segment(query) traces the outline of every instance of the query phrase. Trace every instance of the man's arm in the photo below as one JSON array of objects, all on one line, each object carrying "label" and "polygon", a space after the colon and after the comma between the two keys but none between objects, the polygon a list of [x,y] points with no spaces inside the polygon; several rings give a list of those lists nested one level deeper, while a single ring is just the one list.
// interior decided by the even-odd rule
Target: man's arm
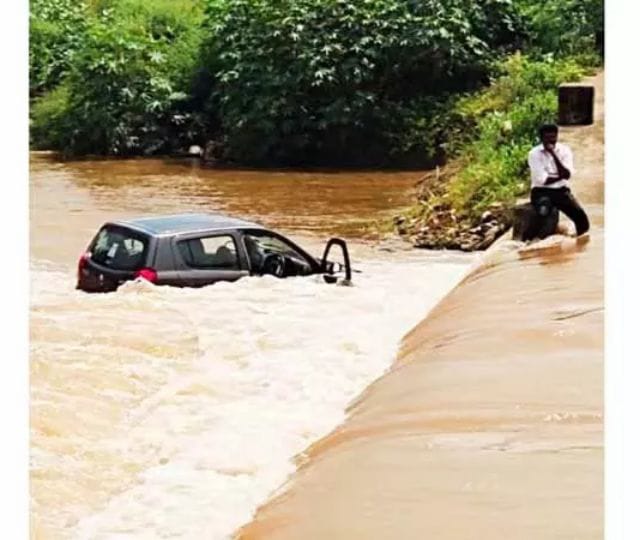
[{"label": "man's arm", "polygon": [[[548,148],[547,150],[551,155],[557,167],[558,173],[560,179],[571,179],[571,170],[568,168],[561,162],[553,148]],[[555,182],[558,179],[554,179]],[[549,179],[545,182],[546,184]]]},{"label": "man's arm", "polygon": [[561,180],[560,178],[554,177],[549,177],[545,180],[544,185],[546,185],[544,186],[553,184]]}]

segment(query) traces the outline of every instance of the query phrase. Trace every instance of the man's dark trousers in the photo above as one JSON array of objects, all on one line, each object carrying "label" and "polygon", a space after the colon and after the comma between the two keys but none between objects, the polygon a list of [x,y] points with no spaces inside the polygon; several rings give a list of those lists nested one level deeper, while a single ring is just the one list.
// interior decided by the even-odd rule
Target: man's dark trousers
[{"label": "man's dark trousers", "polygon": [[585,212],[571,192],[568,187],[556,188],[534,187],[531,191],[531,202],[540,216],[549,210],[549,203],[566,215],[575,224],[577,237],[588,231],[590,226],[588,218]]}]

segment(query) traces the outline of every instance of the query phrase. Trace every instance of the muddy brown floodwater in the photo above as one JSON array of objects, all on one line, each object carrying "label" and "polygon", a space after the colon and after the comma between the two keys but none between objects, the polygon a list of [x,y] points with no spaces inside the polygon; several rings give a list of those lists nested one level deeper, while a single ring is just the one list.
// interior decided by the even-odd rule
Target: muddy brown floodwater
[{"label": "muddy brown floodwater", "polygon": [[[594,78],[597,100],[595,125],[561,130],[561,138],[574,148],[578,172],[572,182],[593,223],[589,242],[559,236],[528,246],[503,239],[479,263],[473,256],[445,252],[383,251],[376,245],[373,225],[409,203],[418,173],[301,173],[204,170],[185,163],[153,160],[58,162],[48,156],[31,156],[31,513],[33,537],[46,539],[179,538],[360,539],[598,539],[603,531],[603,254],[604,250],[603,175],[603,74]],[[231,284],[184,290],[131,282],[112,295],[87,295],[74,290],[74,263],[101,222],[115,217],[195,210],[225,211],[279,228],[319,253],[327,234],[350,237],[357,274],[354,287],[329,287],[314,278],[250,278]]]},{"label": "muddy brown floodwater", "polygon": [[355,239],[374,239],[379,236],[377,227],[399,210],[412,203],[412,194],[421,172],[319,172],[224,170],[200,167],[197,160],[132,159],[60,162],[50,153],[32,153],[30,162],[31,182],[30,196],[31,252],[38,257],[64,262],[76,258],[97,227],[107,219],[157,213],[219,211],[259,221],[264,225],[301,235],[317,238],[333,234]]},{"label": "muddy brown floodwater", "polygon": [[[375,225],[409,203],[419,173],[370,173],[267,172],[203,169],[189,162],[150,160],[59,162],[49,154],[32,154],[30,179],[31,231],[30,403],[31,443],[30,469],[32,537],[40,539],[85,539],[229,538],[295,469],[294,457],[343,421],[346,406],[391,365],[403,334],[423,317],[464,274],[473,257],[464,254],[382,250],[376,241]],[[319,255],[329,234],[348,237],[356,274],[353,287],[328,286],[315,277],[286,279],[254,278],[197,289],[177,289],[130,282],[113,294],[91,295],[74,290],[76,261],[102,222],[116,218],[191,211],[221,211],[260,222],[291,235],[312,253]]]}]

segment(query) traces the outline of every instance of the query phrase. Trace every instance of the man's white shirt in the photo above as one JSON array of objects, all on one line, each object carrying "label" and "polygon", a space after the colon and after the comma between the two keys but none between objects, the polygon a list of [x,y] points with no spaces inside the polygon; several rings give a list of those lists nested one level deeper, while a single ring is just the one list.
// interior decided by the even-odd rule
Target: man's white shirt
[{"label": "man's white shirt", "polygon": [[[548,177],[559,177],[557,166],[550,152],[545,151],[543,145],[541,144],[532,149],[529,153],[528,158],[528,162],[531,172],[531,187],[559,188],[564,187],[568,187],[568,181],[564,179],[548,184],[544,184]],[[569,170],[573,177],[574,172],[573,157],[571,149],[566,145],[560,143],[556,143],[555,148],[556,155],[563,166]]]}]

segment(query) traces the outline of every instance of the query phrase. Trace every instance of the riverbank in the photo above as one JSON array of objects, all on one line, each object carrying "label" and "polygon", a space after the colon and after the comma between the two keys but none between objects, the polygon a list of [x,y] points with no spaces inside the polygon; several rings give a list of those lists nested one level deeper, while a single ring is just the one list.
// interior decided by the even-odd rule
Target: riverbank
[{"label": "riverbank", "polygon": [[489,250],[482,265],[464,279],[405,339],[394,367],[370,387],[351,408],[346,422],[300,457],[301,467],[279,494],[259,510],[253,521],[238,533],[238,538],[437,538],[445,540],[477,538],[601,538],[603,534],[603,317],[604,189],[603,176],[604,78],[602,73],[590,80],[596,87],[596,118],[595,125],[561,130],[561,139],[573,146],[578,172],[572,188],[586,208],[592,223],[589,243],[558,236],[526,249],[505,239]]},{"label": "riverbank", "polygon": [[418,184],[416,202],[393,220],[395,231],[417,247],[431,249],[453,249],[467,251],[485,250],[513,225],[513,207],[518,198],[528,196],[529,174],[527,162],[528,153],[537,136],[538,127],[553,120],[558,114],[558,85],[578,81],[595,74],[599,64],[596,58],[571,57],[553,61],[535,60],[516,53],[500,64],[498,74],[485,89],[459,98],[452,107],[447,161],[445,165],[426,174]]}]

